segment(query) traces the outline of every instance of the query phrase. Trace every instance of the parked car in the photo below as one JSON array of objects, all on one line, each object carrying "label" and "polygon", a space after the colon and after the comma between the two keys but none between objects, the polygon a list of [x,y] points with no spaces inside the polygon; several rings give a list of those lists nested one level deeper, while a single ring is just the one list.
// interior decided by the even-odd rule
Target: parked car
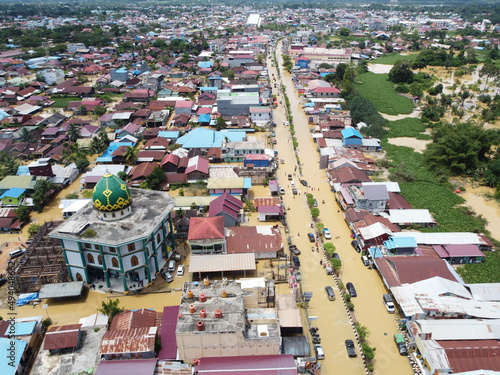
[{"label": "parked car", "polygon": [[176,270],[175,269],[176,264],[175,260],[170,260],[168,263],[168,272],[172,272]]},{"label": "parked car", "polygon": [[179,265],[177,269],[177,276],[182,276],[184,275],[185,267],[184,265]]},{"label": "parked car", "polygon": [[297,268],[301,267],[300,266],[300,260],[298,256],[293,256],[292,258],[294,266]]},{"label": "parked car", "polygon": [[355,347],[353,340],[345,340],[345,344],[347,351],[349,357],[356,357],[357,355]]},{"label": "parked car", "polygon": [[395,313],[395,306],[393,302],[392,296],[389,294],[384,294],[383,297],[383,301],[386,308],[389,313]]},{"label": "parked car", "polygon": [[308,182],[306,180],[302,179],[301,178],[300,182],[303,186],[307,187],[308,186]]},{"label": "parked car", "polygon": [[352,297],[356,297],[357,295],[354,285],[353,286],[352,282],[348,282],[346,285],[346,288],[351,296]]},{"label": "parked car", "polygon": [[292,181],[290,181],[290,185],[291,187],[295,187],[295,183],[292,179]]},{"label": "parked car", "polygon": [[14,250],[9,253],[11,259],[14,258],[21,256],[26,252],[26,249],[21,248],[17,248],[19,249]]},{"label": "parked car", "polygon": [[339,260],[341,260],[339,255],[336,251],[334,254],[333,252],[333,257]]},{"label": "parked car", "polygon": [[394,334],[394,340],[398,348],[400,356],[401,355],[407,355],[408,353],[404,338],[404,337],[402,334],[398,333],[399,334]]},{"label": "parked car", "polygon": [[283,195],[285,194],[285,190],[281,185],[279,188],[279,192],[282,196]]},{"label": "parked car", "polygon": [[317,359],[320,360],[324,359],[325,358],[324,351],[321,345],[319,344],[315,344],[314,347]]},{"label": "parked car", "polygon": [[313,199],[313,207],[318,207],[318,203],[316,199]]},{"label": "parked car", "polygon": [[292,193],[293,195],[297,195],[298,194],[298,190],[296,188],[292,188]]},{"label": "parked car", "polygon": [[327,296],[328,300],[333,301],[336,299],[333,288],[330,286],[326,286],[325,289]]},{"label": "parked car", "polygon": [[360,251],[360,247],[359,249],[358,242],[356,240],[352,240],[351,242],[351,246],[359,253]]},{"label": "parked car", "polygon": [[160,272],[161,274],[168,283],[172,282],[174,280],[170,273],[168,271],[164,270],[163,270]]},{"label": "parked car", "polygon": [[289,248],[291,252],[295,255],[300,255],[301,253],[301,251],[295,246],[297,245],[290,245]]},{"label": "parked car", "polygon": [[291,181],[293,179],[292,174],[288,174],[288,180]]},{"label": "parked car", "polygon": [[313,233],[308,233],[308,238],[310,242],[314,242],[316,241],[315,236]]},{"label": "parked car", "polygon": [[323,234],[325,239],[331,239],[332,237],[330,232],[328,228],[324,228],[323,230]]}]

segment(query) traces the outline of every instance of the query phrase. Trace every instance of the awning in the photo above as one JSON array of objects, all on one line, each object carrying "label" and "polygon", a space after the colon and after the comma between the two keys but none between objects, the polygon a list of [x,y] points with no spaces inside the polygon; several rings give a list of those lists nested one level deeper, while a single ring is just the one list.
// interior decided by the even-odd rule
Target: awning
[{"label": "awning", "polygon": [[244,253],[242,254],[225,254],[203,255],[191,255],[190,259],[189,272],[220,272],[229,271],[252,270],[256,270],[255,257],[255,253]]},{"label": "awning", "polygon": [[82,281],[73,282],[57,283],[43,285],[39,292],[39,298],[43,299],[48,298],[56,298],[77,296],[81,294],[84,282]]}]

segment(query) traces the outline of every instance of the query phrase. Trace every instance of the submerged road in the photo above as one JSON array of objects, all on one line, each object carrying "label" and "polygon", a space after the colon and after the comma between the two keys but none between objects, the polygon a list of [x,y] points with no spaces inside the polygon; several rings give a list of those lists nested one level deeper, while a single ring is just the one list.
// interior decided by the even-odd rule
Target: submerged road
[{"label": "submerged road", "polygon": [[[322,253],[312,250],[306,233],[312,232],[310,211],[304,194],[311,193],[317,199],[320,211],[319,221],[331,230],[332,240],[325,240],[333,243],[343,263],[341,277],[343,283],[352,282],[356,288],[358,297],[352,299],[357,320],[369,330],[370,334],[367,340],[370,346],[377,348],[374,363],[376,373],[387,373],[403,375],[409,375],[413,372],[407,357],[400,356],[393,340],[393,334],[397,332],[397,314],[388,314],[382,301],[382,295],[387,292],[377,271],[369,269],[363,265],[359,254],[351,246],[350,231],[344,219],[343,214],[330,189],[325,171],[319,169],[319,153],[313,140],[307,118],[302,108],[302,104],[289,73],[283,70],[281,54],[281,42],[277,42],[276,53],[281,73],[279,77],[272,60],[268,58],[268,70],[274,93],[278,93],[278,107],[272,112],[277,126],[274,130],[276,134],[278,158],[284,160],[277,173],[279,184],[286,190],[283,199],[287,208],[287,220],[292,241],[303,252],[300,256],[302,279],[302,291],[314,293],[306,314],[318,318],[310,324],[319,328],[325,359],[321,361],[321,374],[364,374],[365,370],[360,354],[360,347],[356,346],[358,358],[348,358],[344,342],[347,338],[356,341],[353,328],[333,277],[328,275],[320,264],[320,260],[324,260]],[[290,107],[297,139],[299,144],[296,153],[293,147],[289,127],[282,125],[286,120],[284,107],[285,101],[280,88],[284,87],[290,102]],[[324,288],[328,285],[332,286],[337,297],[336,301],[328,301]],[[287,174],[292,174],[294,184],[300,195],[293,195]],[[302,168],[302,174],[298,173],[297,156]],[[305,179],[309,187],[304,187],[298,180]],[[273,88],[275,79],[278,88]]]}]

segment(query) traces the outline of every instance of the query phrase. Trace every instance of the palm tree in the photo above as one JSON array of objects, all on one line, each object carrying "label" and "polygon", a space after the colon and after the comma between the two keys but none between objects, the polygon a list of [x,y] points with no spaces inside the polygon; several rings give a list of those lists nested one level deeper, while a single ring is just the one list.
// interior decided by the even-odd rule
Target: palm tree
[{"label": "palm tree", "polygon": [[123,156],[126,163],[129,164],[135,164],[135,163],[137,160],[138,153],[138,149],[137,149],[133,147],[128,147]]},{"label": "palm tree", "polygon": [[70,141],[75,142],[80,138],[80,130],[77,124],[70,124],[70,126],[67,132],[67,136],[68,135]]},{"label": "palm tree", "polygon": [[34,142],[34,138],[31,131],[29,130],[25,127],[24,126],[21,130],[19,137],[19,140],[22,142],[27,142],[29,143]]},{"label": "palm tree", "polygon": [[100,153],[105,150],[107,146],[106,145],[102,139],[103,138],[97,137],[93,137],[89,145],[89,149],[91,154],[96,154]]}]

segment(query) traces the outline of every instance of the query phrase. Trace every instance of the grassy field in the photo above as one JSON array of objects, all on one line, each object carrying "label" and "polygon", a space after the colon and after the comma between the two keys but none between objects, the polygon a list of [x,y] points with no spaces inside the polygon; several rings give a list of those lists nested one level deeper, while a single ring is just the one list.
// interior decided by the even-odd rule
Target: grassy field
[{"label": "grassy field", "polygon": [[361,74],[357,79],[363,83],[356,83],[356,90],[362,95],[373,103],[378,111],[387,114],[391,115],[408,114],[412,112],[414,107],[412,100],[395,92],[393,85],[388,79],[388,74],[376,74],[368,72]]},{"label": "grassy field", "polygon": [[371,63],[378,64],[382,64],[393,65],[396,61],[401,60],[406,60],[411,61],[415,59],[418,55],[418,53],[414,53],[406,55],[401,55],[398,53],[389,53],[370,61]]},{"label": "grassy field", "polygon": [[[390,179],[399,182],[401,189],[401,193],[414,209],[429,209],[439,225],[435,228],[425,228],[419,229],[423,232],[485,232],[485,220],[475,215],[466,208],[460,206],[465,202],[463,198],[455,193],[451,186],[439,182],[434,174],[426,168],[425,163],[424,156],[407,147],[391,145],[384,141],[384,149],[387,151],[388,157],[391,161],[391,167],[388,169],[391,173]],[[408,182],[402,182],[398,175],[398,171],[403,172],[407,177],[411,177],[412,181]]]},{"label": "grassy field", "polygon": [[55,102],[52,106],[52,107],[61,108],[67,108],[69,102],[74,101],[79,101],[82,99],[78,97],[65,97],[63,98],[55,98],[51,99]]},{"label": "grassy field", "polygon": [[418,139],[424,140],[428,140],[432,139],[431,135],[422,133],[426,131],[426,125],[420,119],[416,118],[408,118],[395,121],[388,121],[387,124],[388,131],[387,138],[406,137],[412,137]]}]

